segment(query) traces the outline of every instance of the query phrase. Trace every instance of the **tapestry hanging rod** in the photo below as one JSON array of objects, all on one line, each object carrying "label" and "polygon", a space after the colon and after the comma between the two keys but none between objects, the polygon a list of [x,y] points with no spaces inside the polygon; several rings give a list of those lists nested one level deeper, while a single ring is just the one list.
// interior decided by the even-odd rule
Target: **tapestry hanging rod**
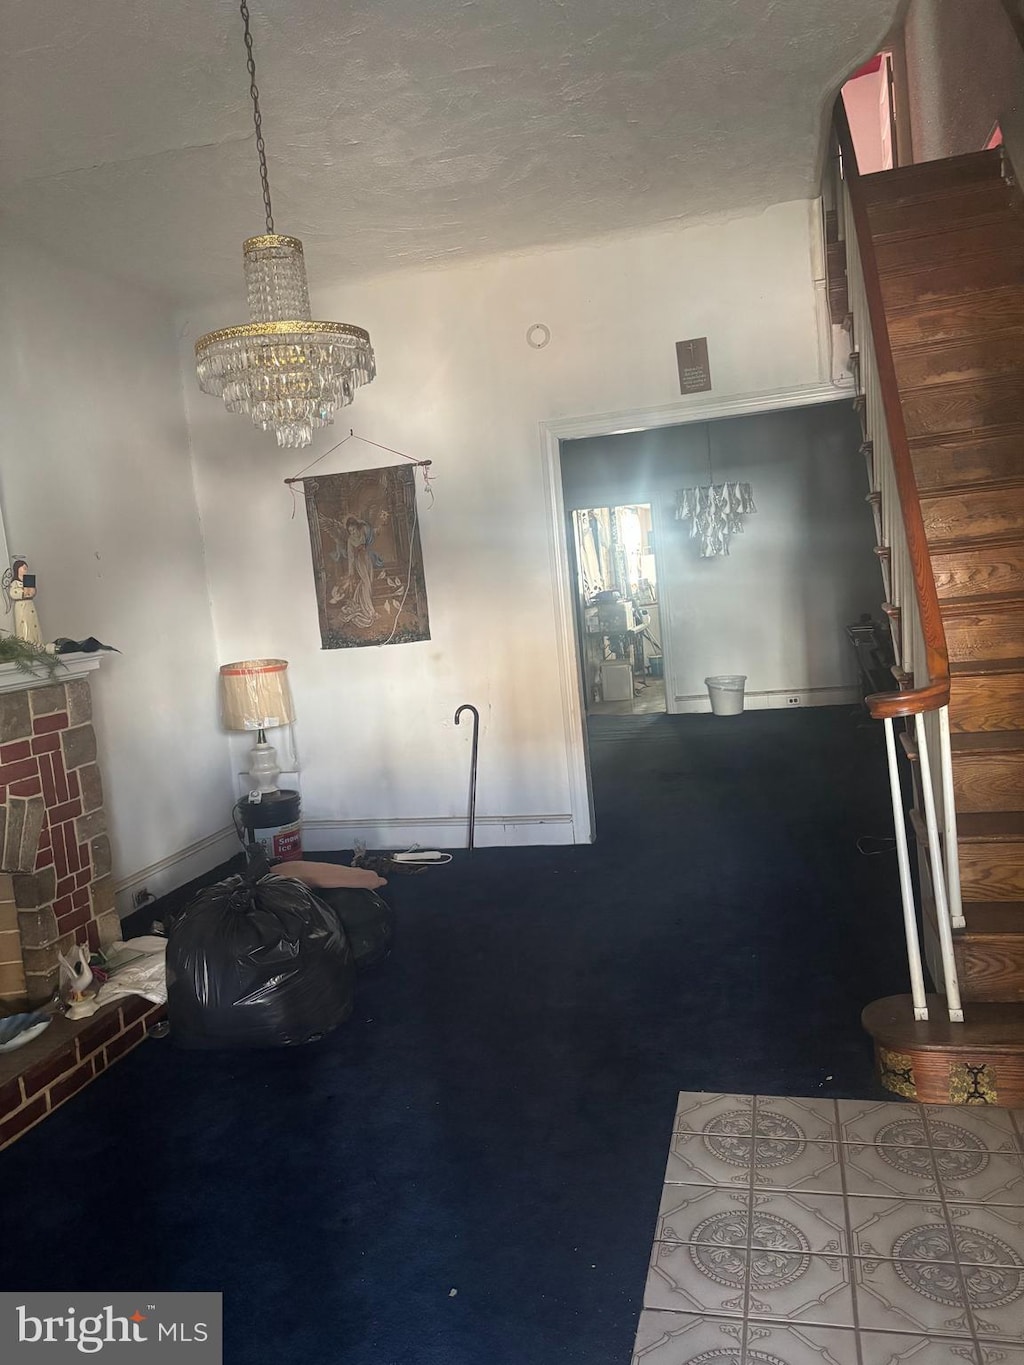
[{"label": "tapestry hanging rod", "polygon": [[297,475],[283,480],[285,485],[292,485],[303,482],[308,471],[351,439],[357,439],[376,448],[398,456],[409,461],[413,466],[426,469],[432,466],[432,460],[417,460],[401,451],[388,447],[364,437],[357,436],[351,428],[349,434],[337,443],[316,460],[306,467]]},{"label": "tapestry hanging rod", "polygon": [[[291,485],[305,482],[307,476],[303,475],[287,478],[283,480],[284,484]],[[432,466],[432,461],[428,459],[426,460],[409,460],[413,467],[424,468],[428,468]]]}]

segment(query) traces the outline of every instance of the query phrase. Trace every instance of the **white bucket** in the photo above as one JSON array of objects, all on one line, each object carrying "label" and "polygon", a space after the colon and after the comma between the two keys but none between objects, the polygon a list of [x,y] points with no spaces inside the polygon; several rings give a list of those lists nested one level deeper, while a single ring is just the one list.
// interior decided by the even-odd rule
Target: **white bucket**
[{"label": "white bucket", "polygon": [[746,675],[722,675],[705,678],[705,683],[708,689],[713,715],[734,715],[742,713],[744,708],[744,690]]}]

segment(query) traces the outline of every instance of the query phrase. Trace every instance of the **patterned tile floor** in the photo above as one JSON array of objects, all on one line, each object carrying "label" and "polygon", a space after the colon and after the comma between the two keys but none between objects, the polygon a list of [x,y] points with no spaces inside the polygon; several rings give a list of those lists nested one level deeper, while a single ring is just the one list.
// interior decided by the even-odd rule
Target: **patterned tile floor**
[{"label": "patterned tile floor", "polygon": [[886,1103],[682,1093],[679,1099],[633,1365],[965,1365],[1024,1365],[1024,1112]]}]

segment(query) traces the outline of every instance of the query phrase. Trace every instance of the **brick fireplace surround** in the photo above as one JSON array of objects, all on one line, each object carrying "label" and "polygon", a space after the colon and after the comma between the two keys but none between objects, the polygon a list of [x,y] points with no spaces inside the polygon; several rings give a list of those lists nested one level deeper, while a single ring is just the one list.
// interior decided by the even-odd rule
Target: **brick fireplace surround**
[{"label": "brick fireplace surround", "polygon": [[[87,673],[99,665],[95,657],[70,656],[56,677],[17,674],[12,665],[0,665],[0,1016],[48,1004],[58,982],[58,953],[80,942],[94,951],[120,937],[120,922],[115,907],[111,857]],[[5,1146],[52,1111],[145,1037],[146,1027],[164,1008],[133,996],[75,1024],[58,1015],[40,1037],[15,1052],[0,1055],[0,1147]]]}]

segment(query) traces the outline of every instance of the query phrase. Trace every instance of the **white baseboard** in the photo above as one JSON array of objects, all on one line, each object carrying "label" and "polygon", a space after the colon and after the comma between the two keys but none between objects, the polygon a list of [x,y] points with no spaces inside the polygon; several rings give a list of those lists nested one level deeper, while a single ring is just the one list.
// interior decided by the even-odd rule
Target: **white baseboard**
[{"label": "white baseboard", "polygon": [[228,826],[129,876],[119,879],[115,884],[115,899],[118,912],[123,918],[133,911],[133,895],[144,889],[157,898],[174,890],[231,858],[241,847],[234,826]]},{"label": "white baseboard", "polygon": [[[467,847],[468,823],[465,817],[425,817],[370,820],[302,820],[303,851],[312,852],[351,848],[358,838],[373,850],[399,850],[417,844],[425,848],[456,849]],[[235,829],[231,825],[147,867],[119,880],[115,885],[116,906],[122,919],[133,911],[133,895],[144,889],[157,899],[226,861],[241,850]],[[525,816],[481,816],[476,820],[475,841],[476,847],[499,847],[573,844],[573,819],[568,813]]]},{"label": "white baseboard", "polygon": [[[744,692],[744,710],[777,709],[795,710],[802,707],[819,706],[856,705],[862,701],[862,693],[858,687],[837,687]],[[706,690],[702,693],[675,697],[673,711],[677,714],[711,713],[710,699]],[[798,698],[795,703],[789,699]]]},{"label": "white baseboard", "polygon": [[[303,850],[307,852],[352,848],[355,841],[361,839],[370,849],[385,850],[404,849],[416,844],[424,848],[457,849],[467,847],[468,822],[466,817],[424,817],[353,820],[302,819]],[[477,847],[489,847],[572,844],[574,840],[573,819],[568,813],[518,816],[478,816],[475,825],[475,843]]]}]

